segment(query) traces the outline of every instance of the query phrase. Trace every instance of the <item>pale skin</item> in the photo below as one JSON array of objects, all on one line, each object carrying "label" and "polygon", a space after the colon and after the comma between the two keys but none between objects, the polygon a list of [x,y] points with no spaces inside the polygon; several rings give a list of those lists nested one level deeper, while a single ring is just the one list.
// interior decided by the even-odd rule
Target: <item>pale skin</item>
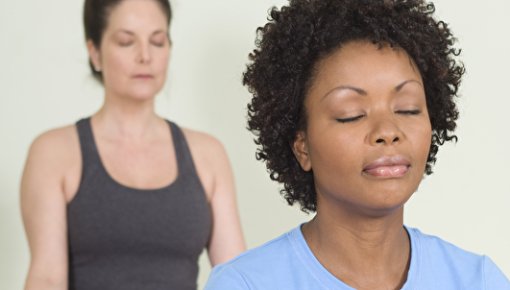
[{"label": "pale skin", "polygon": [[410,258],[410,242],[403,225],[404,204],[416,190],[423,176],[431,140],[431,129],[422,78],[414,63],[404,51],[386,46],[379,48],[366,41],[349,42],[317,64],[317,72],[305,100],[307,116],[307,128],[299,132],[293,145],[293,150],[302,168],[306,171],[313,170],[317,194],[317,215],[301,229],[313,253],[325,268],[340,280],[356,289],[400,289],[406,281]]},{"label": "pale skin", "polygon": [[[125,0],[112,10],[100,47],[96,47],[90,40],[86,45],[95,68],[103,72],[105,95],[103,107],[91,118],[92,128],[102,162],[113,179],[126,186],[142,189],[161,188],[173,182],[177,176],[177,167],[170,130],[165,121],[154,113],[154,97],[161,89],[165,81],[170,49],[166,17],[155,1]],[[72,125],[49,131],[36,138],[29,151],[21,183],[21,207],[31,255],[31,260],[26,282],[25,289],[60,290],[68,289],[68,262],[66,206],[75,196],[79,186],[82,167],[81,153],[76,127]],[[218,140],[207,134],[184,128],[184,134],[190,148],[194,163],[212,212],[213,227],[207,250],[211,266],[227,261],[245,250],[245,243],[242,233],[237,208],[233,173],[224,148]]]}]

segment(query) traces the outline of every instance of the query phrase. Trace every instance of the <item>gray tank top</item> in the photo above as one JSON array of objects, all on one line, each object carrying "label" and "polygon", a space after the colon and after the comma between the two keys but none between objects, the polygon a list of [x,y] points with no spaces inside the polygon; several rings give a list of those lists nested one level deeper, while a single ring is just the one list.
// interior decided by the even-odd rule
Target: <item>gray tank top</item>
[{"label": "gray tank top", "polygon": [[197,289],[198,258],[209,240],[211,229],[211,212],[201,183],[196,172],[190,152],[183,134],[179,127],[172,122],[168,122],[174,145],[178,172],[174,183],[159,189],[143,190],[131,188],[118,183],[107,172],[101,161],[90,124],[90,117],[77,122],[83,164],[81,180],[77,194],[67,207],[68,236],[69,244],[69,290],[154,290],[167,289],[186,290]]}]

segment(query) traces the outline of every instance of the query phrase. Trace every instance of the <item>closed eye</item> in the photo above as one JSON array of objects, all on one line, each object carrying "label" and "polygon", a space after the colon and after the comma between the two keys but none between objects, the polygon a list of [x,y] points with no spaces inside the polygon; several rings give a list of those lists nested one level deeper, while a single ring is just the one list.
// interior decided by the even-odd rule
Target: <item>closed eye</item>
[{"label": "closed eye", "polygon": [[169,41],[169,37],[165,32],[161,31],[154,32],[150,39],[150,43],[155,46],[159,47],[163,47]]},{"label": "closed eye", "polygon": [[336,121],[340,123],[345,123],[354,122],[364,117],[364,115],[360,115],[356,116],[347,118],[336,118]]},{"label": "closed eye", "polygon": [[162,47],[166,44],[163,42],[157,41],[153,41],[152,43],[151,41],[152,45],[159,47]]},{"label": "closed eye", "polygon": [[421,113],[421,111],[419,110],[397,110],[396,112],[397,114],[406,115],[417,115]]},{"label": "closed eye", "polygon": [[118,44],[122,47],[127,47],[132,45],[133,43],[133,41],[119,41]]}]

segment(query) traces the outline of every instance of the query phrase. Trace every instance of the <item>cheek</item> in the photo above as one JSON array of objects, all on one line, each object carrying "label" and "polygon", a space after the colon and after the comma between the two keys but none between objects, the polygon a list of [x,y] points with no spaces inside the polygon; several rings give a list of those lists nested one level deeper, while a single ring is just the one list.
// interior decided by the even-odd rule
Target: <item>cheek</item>
[{"label": "cheek", "polygon": [[429,152],[431,143],[432,133],[430,123],[425,123],[415,126],[411,131],[410,137],[412,141],[413,147],[415,147],[415,150],[420,157],[422,159],[426,162]]},{"label": "cheek", "polygon": [[355,132],[342,131],[334,127],[329,130],[325,130],[315,135],[311,144],[311,155],[312,167],[316,170],[327,172],[333,172],[346,174],[356,167],[360,157],[359,149],[364,145],[357,140],[360,140],[360,136]]},{"label": "cheek", "polygon": [[167,51],[162,51],[156,55],[157,57],[157,59],[155,59],[154,66],[157,71],[164,74],[166,73],[168,66],[169,56],[169,52]]},{"label": "cheek", "polygon": [[130,55],[127,51],[118,50],[116,51],[109,51],[104,55],[103,62],[106,70],[110,71],[118,76],[120,72],[124,74],[129,72],[130,63],[132,59]]}]

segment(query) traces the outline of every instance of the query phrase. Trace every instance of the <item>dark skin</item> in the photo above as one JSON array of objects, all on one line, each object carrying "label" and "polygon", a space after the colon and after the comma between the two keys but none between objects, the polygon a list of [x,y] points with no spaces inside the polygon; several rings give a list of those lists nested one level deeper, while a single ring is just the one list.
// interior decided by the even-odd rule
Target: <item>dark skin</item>
[{"label": "dark skin", "polygon": [[410,242],[403,225],[403,206],[416,190],[424,174],[432,133],[421,75],[405,51],[385,46],[379,48],[367,41],[350,42],[317,64],[317,71],[305,100],[308,127],[297,134],[293,150],[303,170],[313,172],[317,195],[317,216],[301,228],[306,240],[315,256],[328,271],[348,285],[357,289],[400,289],[405,283],[410,260]]}]

